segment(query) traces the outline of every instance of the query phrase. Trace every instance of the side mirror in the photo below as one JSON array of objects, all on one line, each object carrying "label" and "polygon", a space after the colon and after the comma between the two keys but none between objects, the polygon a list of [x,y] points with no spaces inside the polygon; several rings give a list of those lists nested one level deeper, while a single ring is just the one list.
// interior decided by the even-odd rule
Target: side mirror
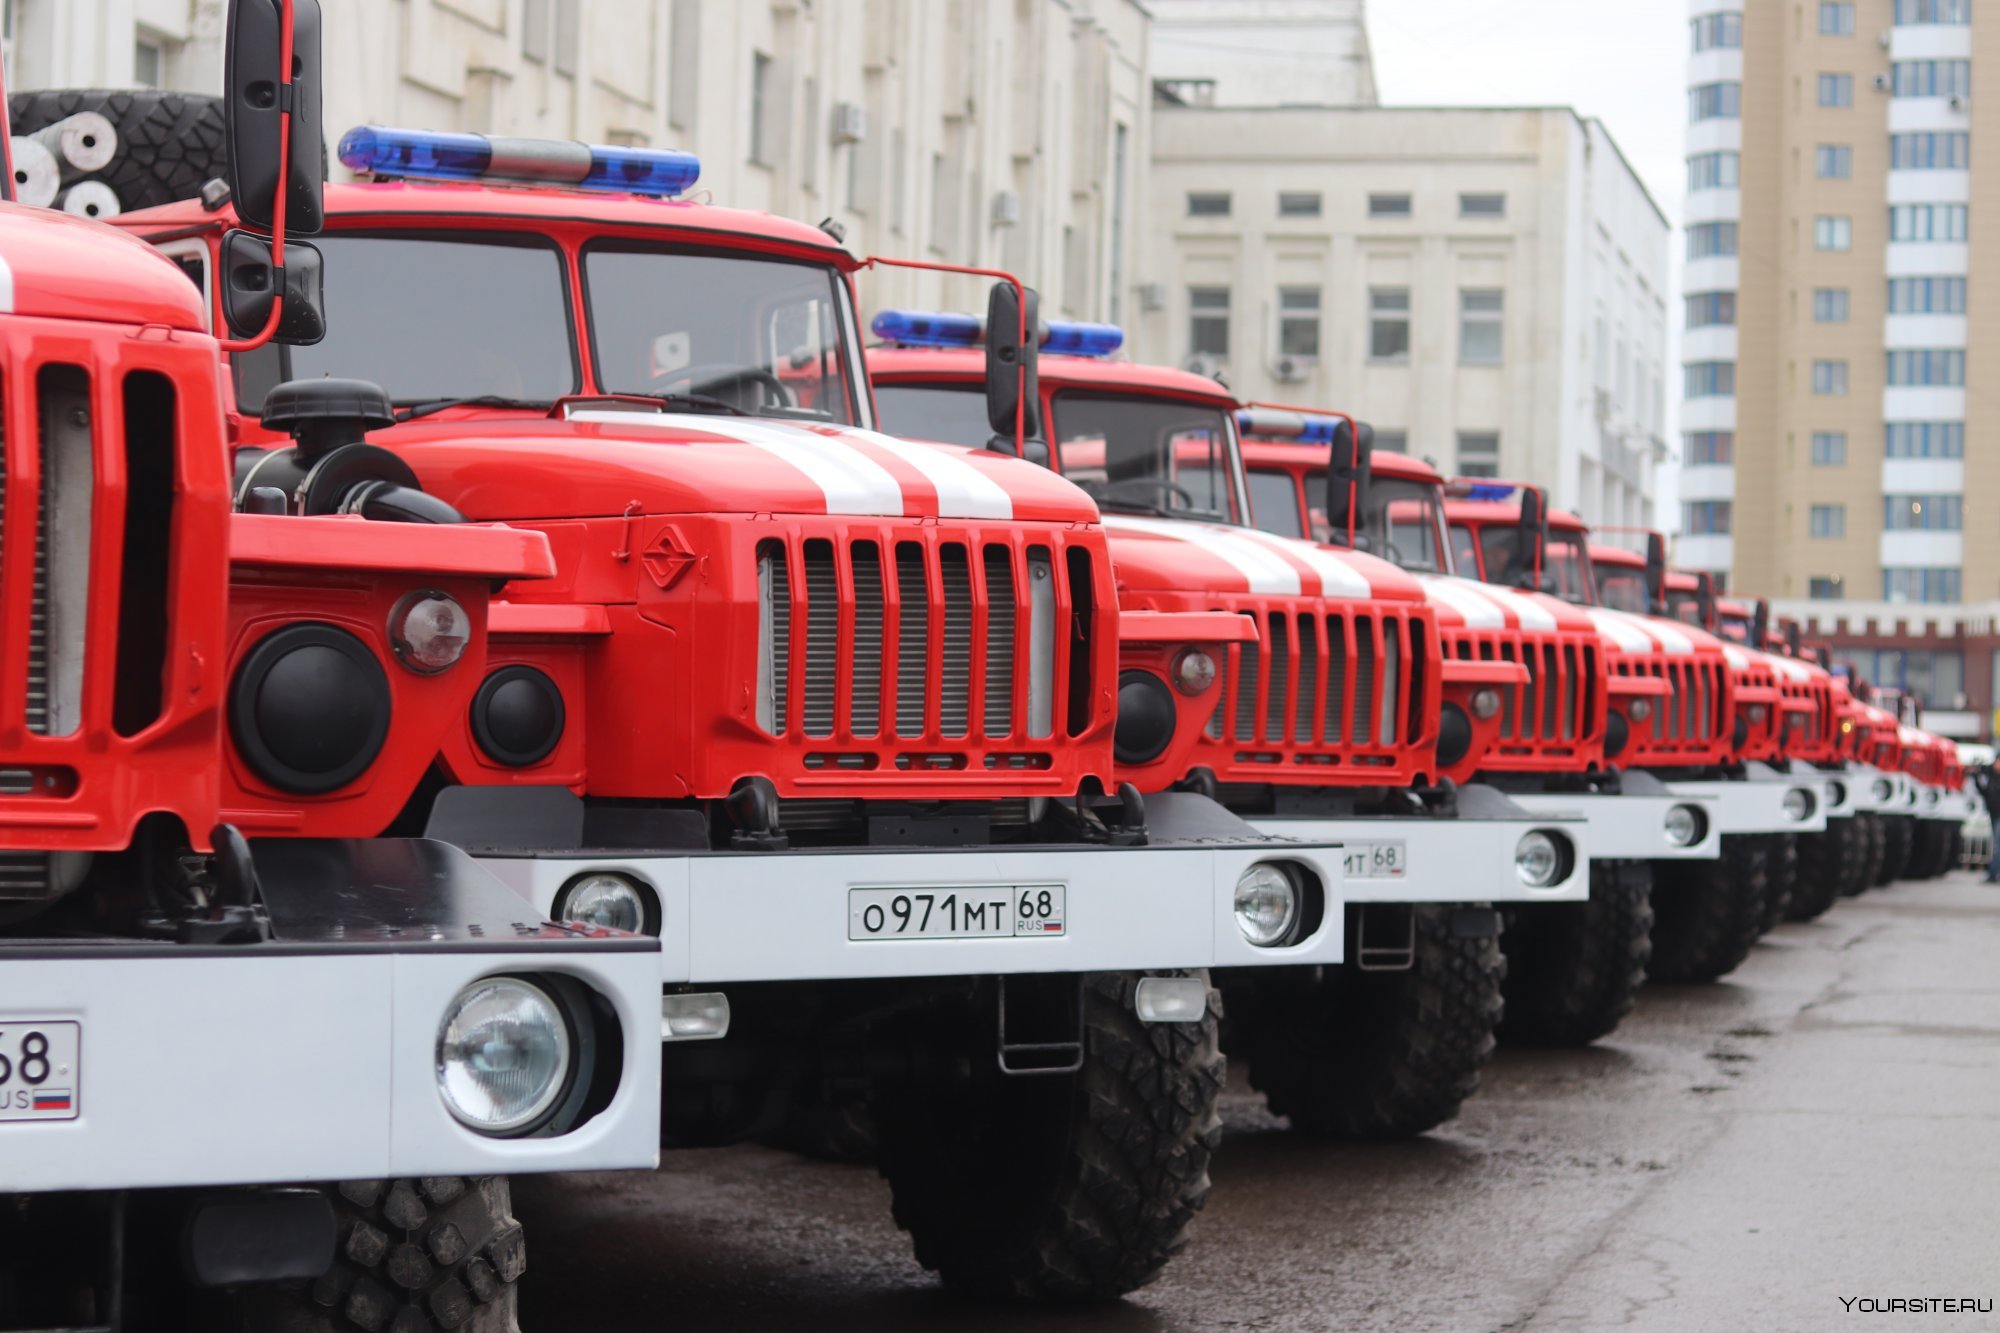
[{"label": "side mirror", "polygon": [[1369,543],[1364,529],[1366,501],[1372,470],[1373,429],[1369,423],[1351,423],[1343,418],[1335,428],[1327,472],[1325,506],[1330,542],[1336,545],[1351,545],[1357,549],[1366,549]]},{"label": "side mirror", "polygon": [[990,428],[994,431],[996,447],[1004,438],[1003,452],[1014,453],[1017,432],[1024,442],[1041,437],[1038,364],[1040,331],[1038,295],[1031,289],[1024,289],[1026,304],[1024,313],[1017,289],[1008,282],[996,282],[991,290],[985,327],[986,353],[986,393]]},{"label": "side mirror", "polygon": [[[277,291],[278,276],[269,239],[239,228],[225,233],[221,247],[220,278],[225,320],[233,336],[246,339],[260,334],[268,320]],[[319,343],[327,333],[323,307],[322,257],[314,246],[295,241],[286,245],[282,312],[273,342],[303,346]]]},{"label": "side mirror", "polygon": [[238,217],[248,226],[271,230],[279,189],[287,190],[287,233],[315,234],[323,227],[324,148],[321,107],[321,15],[318,0],[293,0],[293,57],[291,73],[291,131],[289,161],[282,160],[280,86],[283,26],[280,0],[230,0],[223,100],[227,136],[229,182]]},{"label": "side mirror", "polygon": [[1540,591],[1539,579],[1546,543],[1547,517],[1542,494],[1536,487],[1528,486],[1521,489],[1520,511],[1517,523],[1518,538],[1512,579],[1517,586],[1533,591]]},{"label": "side mirror", "polygon": [[1787,651],[1790,656],[1798,659],[1801,655],[1801,628],[1799,622],[1793,620],[1785,622],[1784,629],[1784,635]]},{"label": "side mirror", "polygon": [[1665,617],[1668,613],[1665,537],[1657,532],[1648,534],[1645,572],[1648,604],[1650,615]]},{"label": "side mirror", "polygon": [[1770,613],[1768,599],[1760,597],[1755,602],[1750,634],[1752,646],[1760,650],[1766,649],[1770,641],[1769,617]]},{"label": "side mirror", "polygon": [[1716,632],[1719,624],[1715,590],[1712,576],[1704,571],[1697,575],[1697,596],[1701,627],[1712,633]]}]

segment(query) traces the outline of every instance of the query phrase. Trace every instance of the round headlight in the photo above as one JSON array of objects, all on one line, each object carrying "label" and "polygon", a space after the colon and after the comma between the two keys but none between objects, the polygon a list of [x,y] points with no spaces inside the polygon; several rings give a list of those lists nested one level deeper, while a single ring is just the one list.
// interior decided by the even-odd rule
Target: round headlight
[{"label": "round headlight", "polygon": [[1522,836],[1517,845],[1516,856],[1517,875],[1525,885],[1535,888],[1547,888],[1563,879],[1564,857],[1561,848],[1553,837],[1541,831],[1530,831]]},{"label": "round headlight", "polygon": [[374,651],[353,634],[330,625],[311,623],[286,626],[268,635],[246,656],[232,683],[229,700],[230,733],[241,756],[258,777],[285,792],[302,795],[324,795],[354,782],[372,765],[386,741],[391,715],[391,693],[385,672]]},{"label": "round headlight", "polygon": [[1501,703],[1498,691],[1490,687],[1481,687],[1472,694],[1470,704],[1472,716],[1480,720],[1489,720],[1499,712]]},{"label": "round headlight", "polygon": [[1472,723],[1464,711],[1454,703],[1445,703],[1440,712],[1436,759],[1441,767],[1449,768],[1463,759],[1469,751],[1473,737]]},{"label": "round headlight", "polygon": [[1114,737],[1114,757],[1123,764],[1143,764],[1160,757],[1172,739],[1177,715],[1176,705],[1164,682],[1149,671],[1129,670],[1120,674]]},{"label": "round headlight", "polygon": [[1844,784],[1838,780],[1828,781],[1827,787],[1828,799],[1831,805],[1838,806],[1846,804],[1848,795]]},{"label": "round headlight", "polygon": [[1936,790],[1927,788],[1923,795],[1924,804],[1929,805],[1935,805],[1938,800],[1938,794]]},{"label": "round headlight", "polygon": [[1705,833],[1706,822],[1702,812],[1695,807],[1687,805],[1674,805],[1669,808],[1664,818],[1663,827],[1666,838],[1672,847],[1689,847],[1699,842]]},{"label": "round headlight", "polygon": [[1193,696],[1203,693],[1214,684],[1218,673],[1216,661],[1208,652],[1200,649],[1188,649],[1177,656],[1172,669],[1173,683],[1182,693]]},{"label": "round headlight", "polygon": [[439,590],[412,592],[399,600],[390,617],[388,632],[392,647],[400,663],[417,674],[437,674],[459,661],[471,639],[472,627],[470,616],[456,600]]},{"label": "round headlight", "polygon": [[1752,703],[1746,707],[1746,718],[1752,726],[1761,726],[1766,720],[1768,716],[1768,707],[1761,703]]},{"label": "round headlight", "polygon": [[1873,798],[1877,801],[1885,801],[1890,799],[1893,789],[1892,784],[1887,778],[1876,778],[1871,785],[1871,791]]},{"label": "round headlight", "polygon": [[496,977],[477,981],[460,992],[446,1012],[436,1043],[436,1071],[440,1095],[454,1119],[483,1134],[502,1135],[529,1129],[552,1109],[563,1093],[572,1058],[569,1028],[555,1000],[538,986],[518,978]]},{"label": "round headlight", "polygon": [[633,933],[651,933],[658,928],[650,923],[650,902],[644,890],[625,876],[611,873],[592,873],[580,877],[566,886],[558,896],[555,908],[557,919],[567,923],[615,929]]},{"label": "round headlight", "polygon": [[1642,697],[1632,699],[1628,708],[1629,715],[1632,721],[1640,723],[1646,722],[1650,717],[1652,710],[1652,705],[1650,699]]},{"label": "round headlight", "polygon": [[1255,946],[1266,947],[1284,942],[1299,917],[1299,894],[1291,878],[1278,866],[1261,862],[1248,868],[1240,877],[1234,893],[1234,910],[1239,927],[1246,939]]},{"label": "round headlight", "polygon": [[1787,819],[1796,822],[1805,820],[1813,813],[1815,802],[1810,792],[1803,788],[1793,787],[1785,792],[1782,802],[1783,813]]}]

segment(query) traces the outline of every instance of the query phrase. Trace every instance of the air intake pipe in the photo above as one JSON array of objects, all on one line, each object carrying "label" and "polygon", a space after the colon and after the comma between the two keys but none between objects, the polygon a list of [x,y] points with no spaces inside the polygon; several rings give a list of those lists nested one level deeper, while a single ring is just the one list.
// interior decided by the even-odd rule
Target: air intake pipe
[{"label": "air intake pipe", "polygon": [[260,420],[266,428],[291,435],[294,447],[265,453],[238,471],[237,509],[247,512],[270,512],[270,491],[283,496],[285,512],[301,515],[357,514],[380,522],[464,523],[464,516],[449,504],[424,492],[413,470],[399,455],[366,441],[367,431],[394,424],[393,407],[381,386],[361,380],[327,378],[286,382],[268,392]]}]

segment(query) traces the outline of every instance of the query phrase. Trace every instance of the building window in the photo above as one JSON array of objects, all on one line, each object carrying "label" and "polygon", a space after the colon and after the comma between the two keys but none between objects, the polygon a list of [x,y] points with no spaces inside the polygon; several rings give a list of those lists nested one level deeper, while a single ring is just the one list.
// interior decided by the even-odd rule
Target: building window
[{"label": "building window", "polygon": [[1469,478],[1496,478],[1499,474],[1499,433],[1490,431],[1460,431],[1457,435],[1457,474]]},{"label": "building window", "polygon": [[163,47],[157,42],[141,38],[134,44],[134,67],[133,80],[136,85],[147,88],[158,88],[162,86],[164,58]]},{"label": "building window", "polygon": [[1502,362],[1503,342],[1503,292],[1498,289],[1461,289],[1461,312],[1460,363],[1491,365]]},{"label": "building window", "polygon": [[1278,215],[1282,217],[1320,217],[1322,213],[1322,195],[1317,192],[1281,192],[1278,197]]},{"label": "building window", "polygon": [[1686,297],[1686,327],[1690,329],[1721,325],[1734,325],[1736,321],[1736,293],[1732,291],[1692,293]]},{"label": "building window", "polygon": [[1847,460],[1847,436],[1845,432],[1822,431],[1811,434],[1810,461],[1813,466],[1844,466]]},{"label": "building window", "polygon": [[1887,384],[1893,387],[1963,387],[1965,372],[1965,352],[1961,349],[1892,349],[1887,354]]},{"label": "building window", "polygon": [[1840,108],[1851,107],[1853,103],[1853,75],[1849,73],[1819,73],[1818,78],[1818,105],[1827,108]]},{"label": "building window", "polygon": [[1950,494],[1888,494],[1883,496],[1884,510],[1883,528],[1887,531],[1930,531],[1953,532],[1962,531],[1962,497]]},{"label": "building window", "polygon": [[1852,0],[1820,0],[1818,30],[1821,35],[1850,36],[1855,33],[1855,6]]},{"label": "building window", "polygon": [[1688,190],[1693,191],[1716,188],[1737,188],[1740,183],[1740,153],[1733,151],[1717,151],[1693,155],[1688,158]]},{"label": "building window", "polygon": [[1742,45],[1742,17],[1739,12],[1705,14],[1697,17],[1691,22],[1692,32],[1693,52],[1698,53],[1712,49],[1740,49]]},{"label": "building window", "polygon": [[1691,260],[1714,257],[1732,257],[1737,254],[1738,224],[1733,221],[1697,223],[1688,227],[1687,259]]},{"label": "building window", "polygon": [[1377,451],[1384,451],[1402,454],[1407,453],[1407,430],[1376,428],[1373,437],[1373,448]]},{"label": "building window", "polygon": [[1817,288],[1813,294],[1813,318],[1816,323],[1846,323],[1849,319],[1849,290],[1845,288]]},{"label": "building window", "polygon": [[1405,361],[1410,349],[1410,297],[1408,288],[1371,288],[1370,293],[1370,359],[1377,361]]},{"label": "building window", "polygon": [[1938,276],[1893,278],[1888,281],[1888,314],[1965,314],[1967,281],[1964,277]]},{"label": "building window", "polygon": [[751,162],[768,166],[772,165],[771,119],[774,108],[771,104],[774,62],[771,57],[754,52],[751,86],[751,106],[749,140]]},{"label": "building window", "polygon": [[1684,501],[1682,508],[1682,529],[1685,534],[1694,536],[1728,535],[1731,531],[1732,505],[1729,500]]},{"label": "building window", "polygon": [[1897,97],[1945,97],[1970,95],[1970,61],[1965,59],[1926,59],[1896,62],[1892,65],[1891,84],[1892,94]]},{"label": "building window", "polygon": [[1505,216],[1505,195],[1501,193],[1462,193],[1459,197],[1459,215],[1463,218],[1499,218]]},{"label": "building window", "polygon": [[1698,85],[1688,90],[1690,124],[1709,119],[1740,119],[1740,82],[1729,81]]},{"label": "building window", "polygon": [[1186,208],[1188,217],[1227,217],[1231,215],[1232,196],[1227,192],[1192,192],[1187,195]]},{"label": "building window", "polygon": [[1890,136],[1890,166],[1892,170],[1965,169],[1969,164],[1969,133],[1961,131],[1894,134]]},{"label": "building window", "polygon": [[1851,248],[1852,236],[1851,217],[1835,215],[1819,215],[1814,220],[1814,246],[1817,251],[1846,251]]},{"label": "building window", "polygon": [[1705,361],[1688,363],[1684,367],[1684,397],[1690,399],[1706,397],[1725,397],[1734,395],[1735,365],[1733,361]]},{"label": "building window", "polygon": [[1932,421],[1928,422],[1885,422],[1885,457],[1893,459],[1924,458],[1957,459],[1964,457],[1964,439],[1965,427],[1963,422]]},{"label": "building window", "polygon": [[1685,437],[1684,458],[1685,466],[1725,466],[1733,463],[1733,432],[1721,431],[1688,432]]},{"label": "building window", "polygon": [[1841,504],[1814,504],[1809,509],[1809,535],[1811,539],[1827,540],[1832,539],[1845,539],[1845,506]]},{"label": "building window", "polygon": [[1961,570],[1954,567],[1885,567],[1882,571],[1882,600],[1896,602],[1939,603],[1956,603],[1960,601]]},{"label": "building window", "polygon": [[1844,600],[1843,579],[1839,576],[1812,576],[1809,580],[1809,598],[1813,600]]},{"label": "building window", "polygon": [[1967,240],[1968,210],[1965,204],[1906,204],[1891,206],[1890,237],[1892,241],[1926,241],[1961,242]]},{"label": "building window", "polygon": [[1321,288],[1315,286],[1287,286],[1279,288],[1279,350],[1283,357],[1318,357],[1320,345]]},{"label": "building window", "polygon": [[1964,25],[1970,22],[1970,0],[1895,0],[1894,21],[1897,25],[1932,24]]},{"label": "building window", "polygon": [[1823,145],[1817,145],[1815,160],[1816,176],[1821,179],[1850,179],[1852,174],[1852,147],[1847,145]]},{"label": "building window", "polygon": [[1214,286],[1195,286],[1189,288],[1190,332],[1189,341],[1191,353],[1226,358],[1229,354],[1230,313],[1230,288]]},{"label": "building window", "polygon": [[1372,218],[1409,218],[1412,214],[1412,196],[1406,193],[1400,194],[1371,194],[1368,198],[1368,215]]},{"label": "building window", "polygon": [[1813,394],[1825,396],[1844,396],[1848,391],[1848,363],[1844,360],[1815,360],[1812,365],[1811,380]]}]

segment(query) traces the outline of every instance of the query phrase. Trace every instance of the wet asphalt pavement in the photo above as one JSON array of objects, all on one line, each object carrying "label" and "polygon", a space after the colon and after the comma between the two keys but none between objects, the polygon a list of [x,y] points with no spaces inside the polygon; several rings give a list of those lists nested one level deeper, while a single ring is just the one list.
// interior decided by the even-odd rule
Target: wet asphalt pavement
[{"label": "wet asphalt pavement", "polygon": [[[658,1173],[517,1180],[515,1206],[531,1237],[521,1325],[531,1333],[553,1330],[1071,1330],[1653,1330],[2000,1327],[2000,890],[1957,874],[1844,900],[1820,922],[1781,926],[1722,984],[1649,988],[1618,1034],[1588,1051],[1500,1051],[1461,1117],[1423,1140],[1393,1145],[1323,1145],[1292,1137],[1240,1083],[1225,1105],[1227,1132],[1193,1245],[1159,1280],[1122,1303],[1076,1311],[998,1310],[962,1304],[937,1290],[889,1219],[888,1191],[870,1168],[818,1164],[763,1147],[672,1153]],[[1994,1314],[1864,1315],[1841,1298],[1980,1298]]]}]

